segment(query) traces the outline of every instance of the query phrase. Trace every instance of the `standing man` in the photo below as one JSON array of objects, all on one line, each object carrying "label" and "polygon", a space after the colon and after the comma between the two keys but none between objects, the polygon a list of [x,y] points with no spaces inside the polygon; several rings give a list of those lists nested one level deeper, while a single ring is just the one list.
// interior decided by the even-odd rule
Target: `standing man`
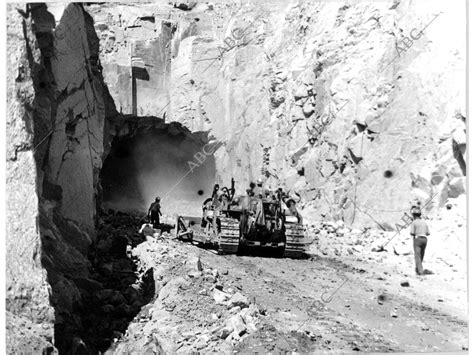
[{"label": "standing man", "polygon": [[414,250],[416,269],[416,274],[419,275],[428,274],[432,274],[432,272],[428,270],[423,269],[422,263],[424,256],[427,243],[427,238],[430,234],[427,222],[421,219],[421,210],[419,206],[414,206],[411,210],[413,217],[414,221],[411,225],[410,233],[413,237]]},{"label": "standing man", "polygon": [[257,181],[257,185],[253,190],[254,193],[257,198],[257,200],[255,214],[256,223],[261,225],[265,225],[265,217],[263,207],[263,200],[265,191],[264,190],[263,185],[263,181],[260,177]]},{"label": "standing man", "polygon": [[162,214],[161,212],[160,197],[156,197],[155,201],[150,205],[148,212],[148,216],[150,220],[150,221],[153,225],[153,228],[159,228],[160,224],[160,217]]},{"label": "standing man", "polygon": [[294,199],[291,199],[287,200],[286,204],[288,208],[289,215],[291,215],[295,217],[297,217],[298,223],[303,223],[303,219],[301,215],[298,211],[296,207],[296,203]]},{"label": "standing man", "polygon": [[258,180],[257,178],[257,185],[253,190],[254,193],[256,197],[263,198],[264,196],[264,192],[263,181],[260,177]]}]

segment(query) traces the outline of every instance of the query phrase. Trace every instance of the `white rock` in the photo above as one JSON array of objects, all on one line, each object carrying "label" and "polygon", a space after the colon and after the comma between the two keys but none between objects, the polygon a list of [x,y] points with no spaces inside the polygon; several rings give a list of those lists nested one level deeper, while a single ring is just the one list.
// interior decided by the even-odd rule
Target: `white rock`
[{"label": "white rock", "polygon": [[230,297],[230,295],[224,292],[214,289],[213,293],[213,297],[214,299],[217,304],[226,304]]},{"label": "white rock", "polygon": [[217,333],[219,337],[219,338],[224,339],[228,338],[231,333],[232,333],[232,329],[228,327],[224,327]]},{"label": "white rock", "polygon": [[197,278],[202,276],[202,272],[198,271],[192,271],[188,273],[188,276],[193,278]]},{"label": "white rock", "polygon": [[448,188],[448,197],[453,198],[455,198],[462,194],[466,193],[465,186],[465,177],[455,177],[449,181]]},{"label": "white rock", "polygon": [[186,264],[187,268],[196,271],[202,271],[203,269],[201,261],[199,257],[195,256],[191,256],[186,260]]},{"label": "white rock", "polygon": [[309,117],[314,111],[314,107],[310,100],[307,100],[303,105],[303,114],[307,117]]},{"label": "white rock", "polygon": [[293,95],[296,101],[300,99],[308,96],[308,94],[307,87],[304,85],[298,85],[294,91]]},{"label": "white rock", "polygon": [[247,297],[243,295],[239,292],[237,292],[230,298],[229,303],[230,306],[238,306],[242,308],[245,308],[249,306],[249,301]]},{"label": "white rock", "polygon": [[153,225],[151,224],[146,223],[142,225],[139,231],[139,233],[144,235],[147,236],[152,236],[154,232]]},{"label": "white rock", "polygon": [[242,309],[238,306],[236,306],[232,308],[229,311],[230,314],[235,314],[240,313],[238,312]]},{"label": "white rock", "polygon": [[246,331],[246,327],[242,317],[238,314],[231,317],[226,324],[226,326],[228,326],[233,329],[234,332],[239,336],[243,335]]}]

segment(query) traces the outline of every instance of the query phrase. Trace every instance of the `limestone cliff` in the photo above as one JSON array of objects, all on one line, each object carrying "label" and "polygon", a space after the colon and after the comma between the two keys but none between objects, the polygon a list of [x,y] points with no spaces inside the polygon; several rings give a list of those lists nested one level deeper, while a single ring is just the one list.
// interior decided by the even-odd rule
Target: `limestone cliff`
[{"label": "limestone cliff", "polygon": [[305,215],[311,219],[332,218],[359,225],[383,225],[390,229],[414,199],[425,201],[436,194],[431,209],[464,192],[463,152],[465,148],[465,117],[464,74],[465,64],[464,5],[460,2],[449,6],[444,2],[318,2],[311,3],[268,1],[256,3],[174,3],[91,5],[89,9],[101,42],[101,58],[105,79],[118,110],[123,114],[164,117],[167,122],[179,122],[192,131],[205,131],[224,144],[216,153],[216,179],[225,183],[235,176],[241,193],[249,183],[264,174],[270,187],[282,186],[300,195]]}]

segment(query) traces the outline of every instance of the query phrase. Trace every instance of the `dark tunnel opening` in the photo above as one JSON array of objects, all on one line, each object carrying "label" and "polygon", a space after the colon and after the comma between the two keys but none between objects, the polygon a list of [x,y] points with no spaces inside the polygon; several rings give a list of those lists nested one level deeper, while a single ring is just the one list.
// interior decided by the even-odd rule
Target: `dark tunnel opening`
[{"label": "dark tunnel opening", "polygon": [[155,197],[160,196],[162,200],[162,212],[167,215],[200,213],[202,201],[206,196],[211,194],[216,172],[215,160],[212,154],[208,154],[211,146],[206,133],[191,133],[179,126],[171,124],[161,128],[154,128],[131,135],[122,137],[117,137],[112,141],[110,153],[105,160],[101,173],[101,184],[103,192],[102,203],[103,208],[121,211],[145,213]]}]

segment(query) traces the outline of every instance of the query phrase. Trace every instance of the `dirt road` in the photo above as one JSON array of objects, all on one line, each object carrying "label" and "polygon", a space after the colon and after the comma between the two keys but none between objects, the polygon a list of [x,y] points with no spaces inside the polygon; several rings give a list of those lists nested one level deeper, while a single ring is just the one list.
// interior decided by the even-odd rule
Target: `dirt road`
[{"label": "dirt road", "polygon": [[[467,350],[467,309],[464,302],[459,303],[457,297],[466,298],[466,291],[453,289],[452,284],[439,282],[436,275],[417,278],[401,271],[391,264],[381,265],[343,256],[337,260],[326,258],[309,253],[306,258],[297,260],[267,256],[252,256],[218,255],[213,251],[170,239],[149,241],[140,246],[155,263],[155,279],[165,280],[168,285],[179,277],[178,286],[165,292],[168,299],[173,299],[173,306],[163,306],[163,291],[157,293],[155,301],[147,309],[148,321],[140,320],[140,314],[131,326],[134,330],[119,340],[114,348],[118,353],[133,350],[132,340],[155,333],[155,349],[178,351],[198,350],[202,352],[215,351],[260,352],[293,352],[336,351],[389,352],[454,351]],[[226,307],[217,306],[212,297],[212,291],[219,284],[221,289],[243,294],[262,311],[255,323],[255,331],[244,332],[237,342],[213,336],[212,327],[227,315]],[[200,259],[204,270],[216,270],[220,277],[210,282],[205,272],[195,274],[184,271],[183,262],[194,255]],[[217,314],[214,321],[208,318],[213,313]],[[442,292],[451,289],[451,294]],[[406,281],[408,286],[401,286]]]},{"label": "dirt road", "polygon": [[[240,286],[243,292],[268,309],[268,316],[263,323],[263,329],[246,339],[237,348],[242,351],[298,351],[335,350],[373,352],[398,351],[456,351],[467,345],[467,321],[444,312],[442,307],[432,307],[433,300],[418,297],[416,288],[424,287],[423,281],[409,280],[410,287],[401,287],[399,276],[390,277],[387,271],[376,270],[370,265],[355,267],[343,262],[311,256],[305,260],[282,259],[242,256],[217,257],[203,254],[202,260],[212,266],[232,270],[232,277],[236,287]],[[320,296],[327,291],[322,298],[326,301],[334,293],[332,301],[325,303]]]}]

